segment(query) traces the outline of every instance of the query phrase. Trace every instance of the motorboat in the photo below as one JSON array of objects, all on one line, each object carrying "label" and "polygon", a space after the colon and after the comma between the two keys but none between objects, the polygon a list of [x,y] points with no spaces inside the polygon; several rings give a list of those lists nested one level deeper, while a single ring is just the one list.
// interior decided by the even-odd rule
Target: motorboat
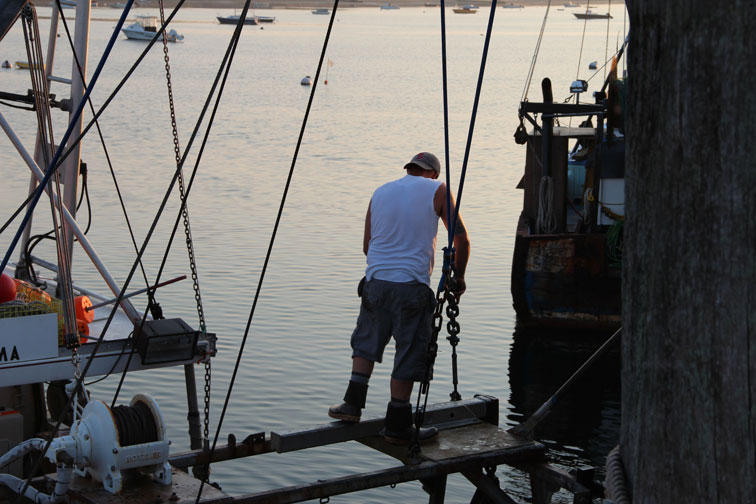
[{"label": "motorboat", "polygon": [[326,15],[330,14],[330,13],[329,9],[325,8],[321,8],[317,9],[311,10],[312,14],[319,15]]},{"label": "motorboat", "polygon": [[473,14],[477,12],[477,7],[467,5],[465,6],[452,9],[454,13],[461,14]]},{"label": "motorboat", "polygon": [[255,16],[257,19],[258,23],[274,23],[276,19],[276,17],[272,16]]},{"label": "motorboat", "polygon": [[[232,15],[223,17],[221,16],[217,16],[218,21],[222,24],[238,24],[241,15]],[[257,25],[259,21],[259,17],[252,15],[245,17],[244,22],[245,25]]]},{"label": "motorboat", "polygon": [[595,13],[590,10],[587,10],[583,13],[572,13],[578,19],[612,19],[613,17],[610,13],[600,14]]},{"label": "motorboat", "polygon": [[[158,30],[158,20],[157,16],[137,15],[136,22],[121,30],[128,39],[139,40],[152,40]],[[172,29],[165,34],[167,42],[177,42],[183,40],[184,36]],[[162,34],[158,39],[162,41]]]},{"label": "motorboat", "polygon": [[521,9],[525,7],[523,6],[525,5],[512,3],[510,2],[511,3],[503,4],[502,3],[502,8],[517,9]]},{"label": "motorboat", "polygon": [[380,6],[380,10],[397,10],[400,8],[399,7],[389,2],[385,3]]}]

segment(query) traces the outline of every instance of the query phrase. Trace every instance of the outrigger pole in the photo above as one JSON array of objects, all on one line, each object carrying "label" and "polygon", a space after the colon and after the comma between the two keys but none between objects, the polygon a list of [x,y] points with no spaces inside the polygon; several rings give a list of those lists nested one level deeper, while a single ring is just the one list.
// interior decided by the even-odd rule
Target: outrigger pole
[{"label": "outrigger pole", "polygon": [[[114,295],[119,296],[121,291],[119,286],[114,279],[103,262],[102,262],[86,236],[65,205],[63,207],[63,216],[81,245],[100,274]],[[0,125],[19,153],[29,167],[35,177],[41,182],[44,178],[44,173],[25,148],[9,124],[0,112]],[[142,319],[136,310],[128,299],[121,299],[121,306],[131,321],[136,324]],[[54,193],[45,188],[53,199],[57,206],[58,198]]]}]

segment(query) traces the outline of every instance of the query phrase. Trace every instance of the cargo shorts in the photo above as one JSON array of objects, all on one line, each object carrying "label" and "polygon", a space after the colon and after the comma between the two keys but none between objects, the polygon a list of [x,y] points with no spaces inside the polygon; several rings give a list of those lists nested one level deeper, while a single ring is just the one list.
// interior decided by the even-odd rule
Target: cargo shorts
[{"label": "cargo shorts", "polygon": [[[361,307],[356,326],[351,337],[352,357],[361,357],[374,362],[382,362],[383,351],[393,335],[395,342],[395,354],[392,378],[404,381],[423,381],[425,371],[427,347],[432,333],[432,322],[436,301],[432,290],[425,284],[417,282],[401,283],[373,279],[366,282],[363,289]],[[429,378],[432,378],[432,368],[429,372]]]}]

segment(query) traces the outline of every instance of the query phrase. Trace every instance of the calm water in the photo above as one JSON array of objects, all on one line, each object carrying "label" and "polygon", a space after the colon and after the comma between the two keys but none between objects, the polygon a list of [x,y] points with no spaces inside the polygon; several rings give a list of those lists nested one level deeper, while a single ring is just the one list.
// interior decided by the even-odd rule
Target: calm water
[{"label": "calm water", "polygon": [[[252,432],[311,427],[328,421],[325,408],[341,399],[350,371],[349,337],[359,308],[355,285],[363,274],[362,227],[369,198],[375,186],[403,174],[401,167],[419,149],[443,154],[439,9],[408,8],[382,12],[376,9],[340,9],[330,40],[328,86],[321,76],[278,234],[220,439],[233,432],[240,440]],[[305,11],[276,10],[259,13],[279,18],[274,26],[245,27],[219,111],[199,167],[189,206],[208,330],[219,335],[219,356],[214,360],[211,432],[215,430],[252,302],[311,89],[298,84],[304,75],[314,76],[329,18]],[[554,345],[515,331],[509,279],[514,233],[522,196],[515,188],[522,174],[525,150],[513,142],[517,108],[546,8],[498,9],[483,86],[461,207],[473,242],[466,292],[461,305],[460,390],[464,397],[486,393],[500,398],[502,423],[514,424],[533,412],[601,342]],[[101,119],[101,128],[139,243],[145,236],[175,166],[162,51],[156,46]],[[619,389],[616,356],[581,383],[537,433],[550,448],[550,459],[565,468],[585,464],[602,466],[607,452],[618,441]],[[238,494],[391,467],[394,461],[355,442],[284,455],[275,454],[213,465],[213,478],[229,493]],[[170,45],[170,62],[181,146],[185,146],[234,28],[215,23],[215,17],[231,11],[186,9],[176,17],[175,29],[185,35],[184,43]],[[611,53],[624,37],[622,9],[615,2],[613,22],[590,21],[582,44],[584,22],[574,19],[569,10],[551,10],[530,96],[540,101],[540,79],[551,77],[557,101],[567,96],[571,80],[591,77],[587,62],[604,59],[607,37]],[[455,192],[464,153],[488,16],[483,9],[475,16],[447,15],[450,159]],[[91,134],[82,154],[88,165],[93,222],[89,237],[115,277],[123,281],[135,257],[101,146]],[[126,403],[137,391],[153,394],[167,419],[174,451],[187,449],[183,372],[180,368],[128,375],[120,400]],[[24,199],[29,173],[4,135],[0,141],[0,207],[5,217]],[[92,96],[96,106],[103,102],[145,46],[121,36]],[[192,287],[189,280],[162,289],[157,297],[166,315],[197,324]],[[332,498],[334,502],[424,501],[425,497],[418,483]],[[94,9],[91,29],[89,76],[93,71],[114,25],[115,9]],[[144,258],[151,279],[156,274],[176,212],[175,196]],[[366,415],[382,415],[387,401],[390,366],[384,361],[372,378]],[[429,402],[446,401],[451,388],[448,346],[441,346]],[[29,145],[34,131],[31,113],[3,107],[0,111]],[[20,24],[0,44],[0,60],[26,60]],[[529,493],[527,477],[500,467],[501,486],[522,502]],[[0,70],[0,90],[22,93],[30,86],[26,71]],[[190,273],[183,245],[179,239],[170,255],[164,279]],[[74,259],[74,280],[80,284],[102,284],[79,250]],[[459,476],[449,481],[448,502],[469,502],[474,488]],[[54,74],[68,77],[72,61],[62,35]],[[114,377],[91,387],[96,397],[109,401],[118,380]],[[65,116],[56,111],[56,136],[63,136]],[[65,97],[68,87],[54,82],[51,91]],[[39,217],[35,231],[47,231],[50,225]],[[49,20],[40,20],[45,48]],[[3,252],[10,240],[10,230],[0,236]],[[599,88],[603,72],[590,82],[591,91]],[[194,166],[199,139],[186,166]],[[132,288],[145,286],[137,275]]]}]

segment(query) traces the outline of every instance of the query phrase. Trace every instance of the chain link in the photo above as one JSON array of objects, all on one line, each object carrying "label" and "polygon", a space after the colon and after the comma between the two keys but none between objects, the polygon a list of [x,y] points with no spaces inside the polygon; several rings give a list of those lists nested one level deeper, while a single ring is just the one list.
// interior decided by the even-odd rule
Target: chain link
[{"label": "chain link", "polygon": [[[182,206],[182,215],[193,286],[201,333],[207,335],[206,325],[199,284],[187,205],[185,199],[186,198],[183,169],[179,169],[178,176],[180,199]],[[181,154],[177,129],[177,124],[172,89],[172,85],[167,40],[164,29],[162,38],[171,121],[175,159],[178,168],[181,161]],[[209,358],[205,365],[204,406],[203,431],[205,449],[209,449],[209,426],[211,371]],[[161,26],[165,25],[163,0],[159,0],[159,6]]]}]

